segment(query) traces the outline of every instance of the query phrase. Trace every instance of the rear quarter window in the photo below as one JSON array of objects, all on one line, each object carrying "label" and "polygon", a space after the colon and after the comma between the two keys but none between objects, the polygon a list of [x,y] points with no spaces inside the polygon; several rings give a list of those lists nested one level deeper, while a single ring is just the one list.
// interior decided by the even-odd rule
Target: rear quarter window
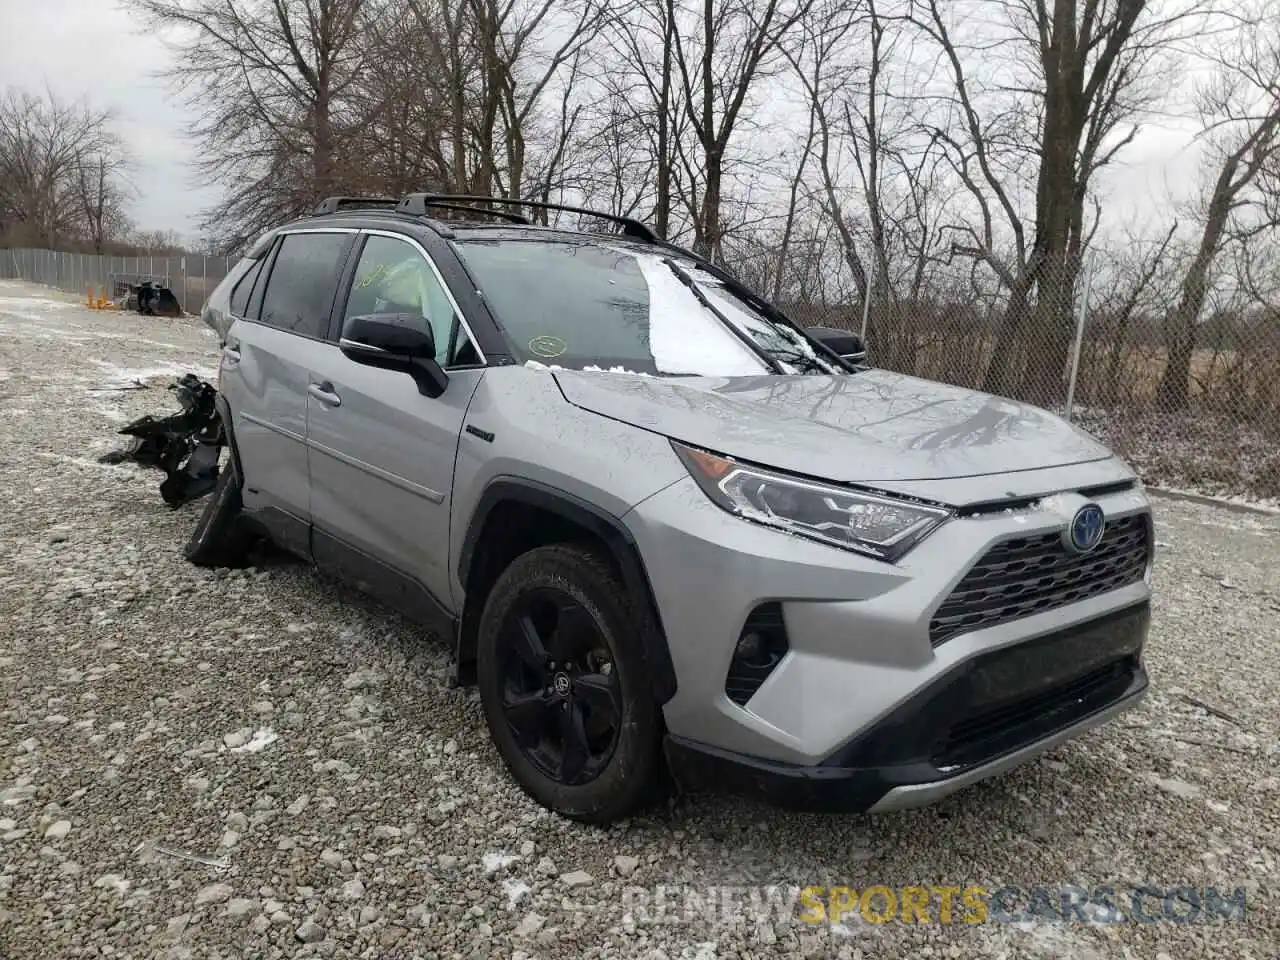
[{"label": "rear quarter window", "polygon": [[236,317],[245,317],[251,295],[256,282],[261,274],[266,258],[264,256],[254,261],[234,287],[231,293],[229,301],[229,312]]}]

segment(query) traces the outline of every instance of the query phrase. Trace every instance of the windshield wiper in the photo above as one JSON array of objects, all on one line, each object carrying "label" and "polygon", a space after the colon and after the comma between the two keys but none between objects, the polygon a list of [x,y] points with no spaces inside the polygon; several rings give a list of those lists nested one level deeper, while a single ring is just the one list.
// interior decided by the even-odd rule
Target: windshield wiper
[{"label": "windshield wiper", "polygon": [[754,354],[764,361],[774,373],[784,376],[787,372],[775,357],[765,350],[748,334],[731,321],[705,294],[691,275],[672,258],[668,257],[661,260],[689,290],[702,306],[706,309],[729,330]]},{"label": "windshield wiper", "polygon": [[[839,364],[830,367],[820,356],[804,351],[799,345],[781,347],[765,344],[753,337],[730,319],[706,294],[693,276],[670,257],[662,260],[690,290],[700,303],[735,334],[740,340],[769,365],[774,372],[785,375],[792,372],[784,367],[783,363],[791,364],[804,372],[831,375],[839,368]],[[803,340],[803,334],[795,330],[791,325],[757,310],[758,318],[776,331],[779,336],[789,340]],[[730,280],[712,272],[735,296],[743,296],[734,286]]]},{"label": "windshield wiper", "polygon": [[797,350],[773,349],[769,351],[771,355],[792,364],[802,367],[807,371],[830,375],[833,371],[825,366],[816,358]]}]

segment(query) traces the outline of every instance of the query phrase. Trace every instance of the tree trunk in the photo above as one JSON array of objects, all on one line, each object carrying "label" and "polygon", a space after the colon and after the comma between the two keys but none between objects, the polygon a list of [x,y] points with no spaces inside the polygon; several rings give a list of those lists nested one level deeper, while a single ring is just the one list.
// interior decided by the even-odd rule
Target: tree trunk
[{"label": "tree trunk", "polygon": [[313,164],[314,187],[312,199],[324,198],[333,194],[333,135],[330,116],[329,92],[323,80],[316,94],[314,106],[314,141]]},{"label": "tree trunk", "polygon": [[1064,400],[1063,377],[1072,339],[1072,308],[1077,270],[1069,257],[1057,252],[1043,264],[1037,284],[1037,297],[1032,334],[1026,341],[1027,359],[1018,393],[1019,399],[1045,406]]},{"label": "tree trunk", "polygon": [[[1051,402],[1060,396],[1061,379],[1070,343],[1070,315],[1076,270],[1072,254],[1078,247],[1084,193],[1076,166],[1077,154],[1086,121],[1087,100],[1083,91],[1083,63],[1077,35],[1077,5],[1075,0],[1054,0],[1048,32],[1041,41],[1040,54],[1044,84],[1043,128],[1037,173],[1035,238],[1020,292],[1015,290],[1001,327],[983,387],[991,392],[1039,403]],[[1018,376],[1011,358],[1025,350],[1027,361]],[[1033,282],[1037,293],[1034,310],[1028,300]]]},{"label": "tree trunk", "polygon": [[472,186],[471,179],[467,169],[467,159],[466,148],[467,144],[465,91],[463,85],[463,79],[459,70],[454,72],[454,88],[451,92],[452,131],[453,183],[454,190],[460,194],[468,193]]},{"label": "tree trunk", "polygon": [[664,43],[658,114],[658,157],[656,191],[655,229],[659,239],[668,240],[671,201],[670,112],[672,69],[672,54],[674,23],[674,0],[666,0],[664,12]]},{"label": "tree trunk", "polygon": [[721,230],[720,211],[722,176],[722,155],[718,146],[714,146],[706,151],[706,178],[705,189],[701,211],[701,225],[699,241],[702,248],[700,252],[710,260],[719,262],[721,250]]},{"label": "tree trunk", "polygon": [[807,134],[803,150],[790,184],[787,211],[783,233],[777,254],[777,261],[772,288],[772,298],[776,304],[780,299],[794,230],[800,189],[812,148],[815,131],[815,113],[811,108],[809,117]]},{"label": "tree trunk", "polygon": [[1206,299],[1208,272],[1221,230],[1212,239],[1212,246],[1205,246],[1211,242],[1208,225],[1201,246],[1184,280],[1180,302],[1174,314],[1172,329],[1170,333],[1167,362],[1157,389],[1156,402],[1160,409],[1168,411],[1182,411],[1189,405],[1191,363],[1196,343],[1196,324]]},{"label": "tree trunk", "polygon": [[1168,360],[1157,389],[1156,402],[1163,410],[1182,411],[1188,406],[1190,398],[1190,372],[1196,337],[1196,325],[1207,295],[1208,274],[1222,240],[1235,196],[1250,178],[1237,182],[1236,175],[1247,144],[1228,157],[1218,176],[1210,201],[1202,235],[1196,254],[1183,280],[1180,302],[1174,314]]},{"label": "tree trunk", "polygon": [[1029,293],[1034,283],[1034,274],[1024,271],[1016,279],[996,336],[993,353],[981,386],[984,391],[1003,396],[1013,396],[1020,385],[1023,355],[1023,332],[1028,323],[1030,311]]}]

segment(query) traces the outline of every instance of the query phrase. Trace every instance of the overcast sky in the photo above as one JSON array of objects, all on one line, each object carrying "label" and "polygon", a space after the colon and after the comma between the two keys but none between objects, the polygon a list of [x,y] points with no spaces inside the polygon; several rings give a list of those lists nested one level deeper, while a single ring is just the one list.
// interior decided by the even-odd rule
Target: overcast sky
[{"label": "overcast sky", "polygon": [[0,0],[0,86],[12,85],[35,90],[47,83],[61,98],[78,99],[87,95],[95,106],[112,108],[120,118],[114,128],[127,142],[136,164],[132,176],[138,195],[129,212],[139,229],[177,230],[188,241],[196,240],[200,212],[216,199],[216,192],[194,184],[191,166],[195,147],[182,135],[183,113],[154,72],[172,62],[169,52],[157,41],[144,36],[137,18],[112,0]]},{"label": "overcast sky", "polygon": [[[135,161],[133,179],[139,194],[130,212],[139,229],[177,230],[189,243],[198,237],[200,213],[217,199],[216,190],[196,183],[191,164],[197,148],[183,134],[184,112],[155,73],[172,63],[172,56],[158,40],[144,35],[139,20],[114,0],[0,0],[0,84],[36,89],[46,82],[61,98],[75,99],[88,95],[95,105],[112,108],[118,116],[117,131],[127,140]],[[1154,233],[1172,214],[1168,204],[1194,190],[1198,161],[1187,125],[1167,122],[1162,126],[1151,123],[1097,187],[1106,200],[1108,234],[1121,229],[1124,221],[1136,219]]]}]

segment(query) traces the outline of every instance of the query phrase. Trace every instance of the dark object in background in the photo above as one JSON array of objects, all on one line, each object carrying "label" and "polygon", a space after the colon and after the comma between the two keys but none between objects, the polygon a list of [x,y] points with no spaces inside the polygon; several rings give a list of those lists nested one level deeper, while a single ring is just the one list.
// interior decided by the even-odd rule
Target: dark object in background
[{"label": "dark object in background", "polygon": [[160,488],[161,496],[168,505],[176,507],[208,494],[217,485],[219,452],[225,441],[222,422],[216,411],[217,388],[191,374],[186,374],[169,388],[176,392],[182,411],[165,417],[144,416],[124,426],[117,432],[133,438],[128,449],[110,452],[99,459],[104,463],[133,462],[165,471],[166,477]]},{"label": "dark object in background", "polygon": [[851,331],[816,326],[806,328],[807,332],[850,363],[861,365],[866,364],[867,352],[865,344],[861,336]]},{"label": "dark object in background", "polygon": [[135,286],[131,286],[125,305],[126,309],[145,315],[154,315],[176,317],[182,315],[182,308],[170,288],[156,284],[152,279],[145,279]]}]

